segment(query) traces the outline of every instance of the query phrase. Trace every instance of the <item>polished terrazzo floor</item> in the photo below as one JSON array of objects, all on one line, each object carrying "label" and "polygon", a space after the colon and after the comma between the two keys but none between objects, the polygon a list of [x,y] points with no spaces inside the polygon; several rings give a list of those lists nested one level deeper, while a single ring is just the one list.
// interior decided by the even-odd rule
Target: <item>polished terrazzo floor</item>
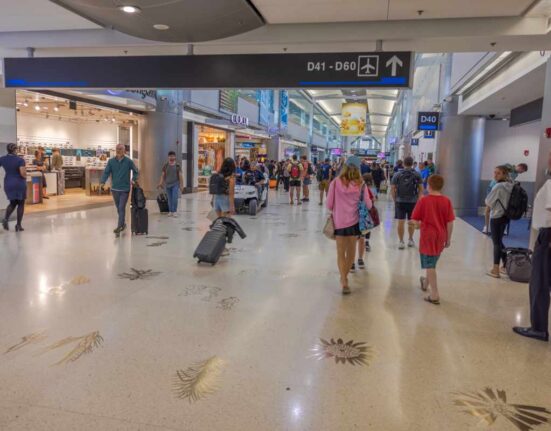
[{"label": "polished terrazzo floor", "polygon": [[231,245],[231,255],[214,267],[197,265],[190,256],[207,227],[208,196],[201,194],[184,196],[177,220],[150,211],[150,237],[113,237],[114,207],[27,217],[24,234],[0,233],[0,430],[237,430],[508,430],[551,429],[551,345],[514,336],[510,326],[527,323],[527,286],[483,276],[491,259],[491,242],[463,221],[458,220],[453,245],[440,262],[441,307],[424,303],[418,286],[419,260],[416,250],[398,251],[390,204],[382,199],[378,204],[385,221],[373,234],[373,250],[368,256],[368,269],[351,276],[353,294],[344,298],[339,292],[334,244],[320,234],[326,212],[314,201],[301,207],[289,207],[284,194],[273,195],[270,207],[254,218],[244,215],[237,217],[249,236]]}]

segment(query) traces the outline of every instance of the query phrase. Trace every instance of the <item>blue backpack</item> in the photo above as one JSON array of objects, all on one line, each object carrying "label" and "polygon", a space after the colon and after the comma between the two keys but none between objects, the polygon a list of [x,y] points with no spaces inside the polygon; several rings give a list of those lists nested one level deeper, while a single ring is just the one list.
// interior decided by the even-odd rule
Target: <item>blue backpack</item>
[{"label": "blue backpack", "polygon": [[375,226],[369,210],[366,205],[364,201],[364,191],[366,186],[365,185],[361,187],[360,199],[358,203],[359,223],[359,229],[363,236],[365,234]]}]

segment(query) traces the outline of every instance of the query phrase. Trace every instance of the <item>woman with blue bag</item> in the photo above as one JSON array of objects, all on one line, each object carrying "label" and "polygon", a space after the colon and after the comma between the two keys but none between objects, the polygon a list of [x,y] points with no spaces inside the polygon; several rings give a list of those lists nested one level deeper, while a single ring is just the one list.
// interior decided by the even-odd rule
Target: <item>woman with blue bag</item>
[{"label": "woman with blue bag", "polygon": [[331,182],[327,199],[327,207],[332,213],[330,220],[333,224],[333,232],[336,240],[338,264],[340,275],[340,281],[343,294],[351,294],[348,282],[348,276],[355,261],[356,244],[361,234],[361,229],[365,230],[369,224],[369,210],[373,205],[368,193],[363,193],[363,183],[360,172],[361,161],[358,157],[353,156],[348,158],[336,180]]}]

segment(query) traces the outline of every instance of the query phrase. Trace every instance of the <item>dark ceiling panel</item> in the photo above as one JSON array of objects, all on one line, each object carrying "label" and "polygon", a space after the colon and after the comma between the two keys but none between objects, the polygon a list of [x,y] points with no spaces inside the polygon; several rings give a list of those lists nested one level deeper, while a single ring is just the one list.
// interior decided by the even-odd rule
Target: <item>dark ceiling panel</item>
[{"label": "dark ceiling panel", "polygon": [[[50,0],[53,2],[77,14],[98,24],[139,38],[167,42],[198,42],[219,39],[250,31],[263,25],[264,21],[255,8],[246,0],[89,0]],[[140,7],[141,12],[127,15],[118,8],[125,5]],[[153,27],[156,23],[169,26],[169,30],[158,30]]]}]

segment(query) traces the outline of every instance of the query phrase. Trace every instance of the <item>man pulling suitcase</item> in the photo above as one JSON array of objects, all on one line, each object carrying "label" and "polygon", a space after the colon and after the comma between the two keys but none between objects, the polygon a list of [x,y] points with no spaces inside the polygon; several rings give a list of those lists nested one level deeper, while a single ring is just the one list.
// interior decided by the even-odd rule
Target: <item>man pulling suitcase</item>
[{"label": "man pulling suitcase", "polygon": [[138,170],[133,161],[125,155],[125,146],[119,143],[116,147],[116,155],[109,160],[100,181],[100,187],[103,187],[111,176],[111,191],[118,214],[118,222],[114,232],[117,237],[126,229],[126,207],[129,197],[131,186],[130,174],[132,171],[132,183],[136,185],[139,175]]}]

